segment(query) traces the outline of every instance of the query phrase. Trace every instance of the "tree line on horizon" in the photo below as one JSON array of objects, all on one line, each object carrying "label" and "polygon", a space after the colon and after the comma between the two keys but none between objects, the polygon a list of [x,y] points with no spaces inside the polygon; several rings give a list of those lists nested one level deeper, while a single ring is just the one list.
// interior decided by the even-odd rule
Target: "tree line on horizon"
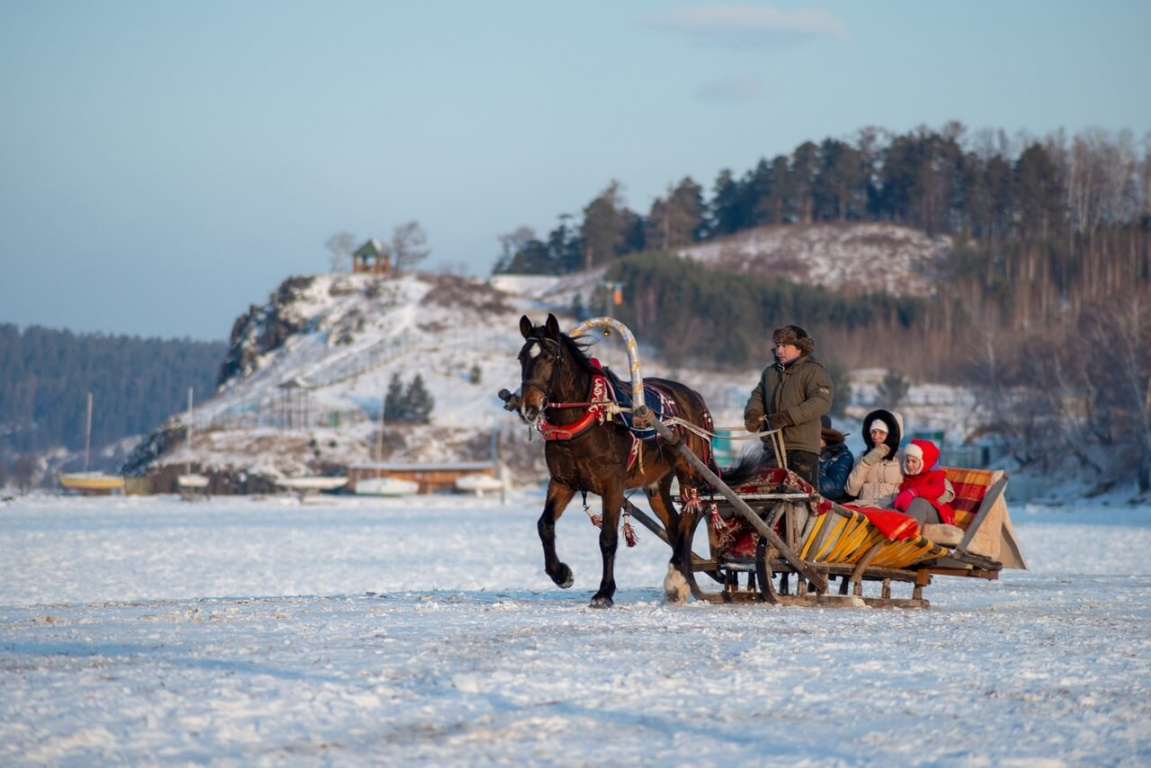
[{"label": "tree line on horizon", "polygon": [[621,183],[614,180],[582,209],[582,220],[562,213],[557,226],[542,239],[528,226],[500,236],[501,252],[493,268],[493,273],[564,274],[600,266],[634,252],[680,249],[762,226],[882,220],[920,229],[929,234],[979,240],[1045,240],[1050,237],[1082,237],[1091,245],[1102,231],[1128,227],[1147,228],[1151,212],[1151,133],[1138,143],[1128,130],[1116,135],[1097,128],[1069,137],[1061,131],[1040,139],[1021,136],[1011,140],[1002,132],[982,131],[970,137],[961,123],[951,122],[938,131],[922,127],[902,135],[868,127],[859,131],[853,142],[831,138],[801,143],[791,154],[762,159],[740,177],[729,169],[720,170],[708,196],[701,185],[687,176],[653,201],[646,215],[628,208]]},{"label": "tree line on horizon", "polygon": [[174,413],[186,408],[189,387],[193,388],[197,399],[207,399],[215,390],[215,372],[228,347],[225,343],[76,333],[33,326],[23,329],[13,324],[0,324],[0,454],[38,453],[59,446],[82,451],[86,441],[87,393],[93,394],[91,446],[94,450],[127,436],[147,433]]}]

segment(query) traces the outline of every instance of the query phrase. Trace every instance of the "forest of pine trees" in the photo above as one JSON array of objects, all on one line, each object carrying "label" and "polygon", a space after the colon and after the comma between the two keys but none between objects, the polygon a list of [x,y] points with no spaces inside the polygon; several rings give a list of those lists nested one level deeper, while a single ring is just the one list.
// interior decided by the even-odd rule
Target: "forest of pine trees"
[{"label": "forest of pine trees", "polygon": [[560,274],[611,263],[632,253],[671,250],[761,226],[840,221],[886,221],[953,238],[943,323],[951,323],[951,303],[959,303],[969,317],[1016,330],[1045,322],[1050,316],[1151,279],[1151,135],[1138,144],[1130,134],[1093,130],[1071,137],[1058,133],[1045,138],[1009,140],[1001,133],[982,132],[972,137],[954,122],[937,131],[923,128],[907,134],[888,134],[872,128],[860,131],[853,142],[831,139],[800,144],[791,155],[765,159],[739,177],[727,168],[719,173],[708,199],[699,184],[687,177],[655,200],[646,216],[627,209],[619,182],[613,182],[584,208],[582,223],[563,216],[558,227],[541,240],[527,227],[506,236],[494,272]]},{"label": "forest of pine trees", "polygon": [[0,454],[42,451],[55,446],[84,449],[87,393],[92,392],[94,403],[91,446],[102,446],[124,437],[147,433],[175,412],[186,407],[188,387],[193,387],[198,397],[206,399],[215,389],[215,375],[227,347],[222,343],[74,333],[32,326],[22,330],[14,324],[0,324]]}]

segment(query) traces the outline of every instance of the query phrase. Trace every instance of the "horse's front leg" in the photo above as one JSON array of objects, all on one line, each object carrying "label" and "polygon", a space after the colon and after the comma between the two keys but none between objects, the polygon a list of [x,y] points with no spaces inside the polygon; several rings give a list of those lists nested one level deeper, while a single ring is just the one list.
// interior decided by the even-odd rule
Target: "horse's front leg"
[{"label": "horse's front leg", "polygon": [[606,608],[614,606],[613,598],[616,588],[614,577],[614,562],[618,544],[618,532],[620,513],[623,502],[623,488],[621,484],[617,487],[605,489],[602,494],[602,526],[599,538],[603,567],[600,588],[592,598],[590,605],[594,608]]},{"label": "horse's front leg", "polygon": [[545,562],[545,570],[557,586],[565,589],[571,587],[574,582],[572,571],[568,565],[560,561],[556,553],[555,538],[555,524],[575,494],[575,489],[559,483],[553,479],[549,482],[544,510],[539,519],[537,526],[544,552]]}]

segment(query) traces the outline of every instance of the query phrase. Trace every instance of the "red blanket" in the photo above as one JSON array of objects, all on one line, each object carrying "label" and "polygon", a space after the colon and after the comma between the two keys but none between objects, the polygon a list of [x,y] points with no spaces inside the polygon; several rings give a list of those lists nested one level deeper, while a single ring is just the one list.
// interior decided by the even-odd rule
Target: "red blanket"
[{"label": "red blanket", "polygon": [[879,531],[887,540],[905,540],[915,538],[918,534],[918,524],[915,519],[903,513],[891,510],[843,505],[845,508],[862,513]]}]

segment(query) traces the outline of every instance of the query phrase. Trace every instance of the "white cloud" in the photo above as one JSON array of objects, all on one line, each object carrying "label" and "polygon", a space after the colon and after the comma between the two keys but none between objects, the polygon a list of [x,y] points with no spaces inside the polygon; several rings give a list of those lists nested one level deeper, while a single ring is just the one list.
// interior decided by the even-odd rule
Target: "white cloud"
[{"label": "white cloud", "polygon": [[714,44],[748,46],[777,46],[817,37],[850,38],[850,30],[844,22],[819,9],[780,11],[767,6],[747,4],[725,4],[721,5],[687,5],[668,9],[643,19],[646,25],[656,28],[682,32],[699,41]]},{"label": "white cloud", "polygon": [[765,93],[766,89],[764,81],[760,77],[753,75],[735,75],[703,83],[696,88],[695,96],[705,101],[727,103],[739,103],[751,101],[761,98]]}]

